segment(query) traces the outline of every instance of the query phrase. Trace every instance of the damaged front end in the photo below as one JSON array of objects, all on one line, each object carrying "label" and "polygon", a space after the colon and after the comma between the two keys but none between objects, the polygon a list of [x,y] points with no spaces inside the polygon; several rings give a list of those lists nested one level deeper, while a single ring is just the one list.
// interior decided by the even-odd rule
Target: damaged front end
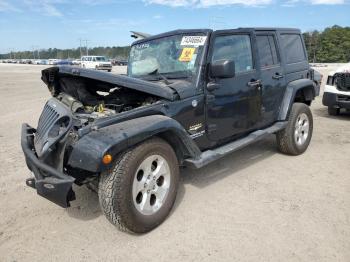
[{"label": "damaged front end", "polygon": [[33,172],[34,178],[27,179],[26,184],[36,189],[38,194],[63,207],[68,207],[70,202],[76,198],[72,188],[73,183],[80,185],[89,183],[98,177],[98,173],[69,165],[69,159],[75,144],[81,137],[79,130],[92,126],[98,121],[109,119],[140,107],[146,107],[165,99],[175,99],[175,92],[169,88],[144,81],[132,79],[125,76],[111,76],[106,73],[68,67],[54,67],[42,71],[42,79],[48,87],[53,97],[47,101],[42,112],[36,129],[26,124],[22,124],[22,132],[21,143],[28,168]]}]

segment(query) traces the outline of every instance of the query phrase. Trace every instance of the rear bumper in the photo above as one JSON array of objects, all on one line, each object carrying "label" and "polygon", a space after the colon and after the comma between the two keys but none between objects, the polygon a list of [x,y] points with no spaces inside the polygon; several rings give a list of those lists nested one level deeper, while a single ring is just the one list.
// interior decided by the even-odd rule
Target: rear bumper
[{"label": "rear bumper", "polygon": [[26,163],[28,167],[34,174],[34,178],[29,178],[26,180],[26,184],[31,187],[35,189],[39,195],[47,199],[60,206],[65,208],[70,206],[69,202],[75,199],[75,195],[72,189],[72,185],[75,179],[58,171],[50,166],[41,161],[37,156],[34,147],[34,134],[36,130],[27,124],[23,124],[22,127],[21,140],[21,144],[23,152],[25,156]]},{"label": "rear bumper", "polygon": [[341,108],[350,109],[350,95],[346,95],[334,93],[325,92],[323,95],[322,103],[326,106],[336,108]]}]

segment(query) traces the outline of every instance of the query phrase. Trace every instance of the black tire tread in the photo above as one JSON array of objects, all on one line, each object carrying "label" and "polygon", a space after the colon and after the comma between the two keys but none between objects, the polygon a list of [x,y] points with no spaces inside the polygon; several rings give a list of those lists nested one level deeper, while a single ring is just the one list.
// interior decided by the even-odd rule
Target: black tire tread
[{"label": "black tire tread", "polygon": [[294,103],[290,114],[288,124],[286,128],[276,133],[277,146],[279,151],[285,154],[292,155],[298,155],[304,152],[306,149],[301,151],[295,146],[294,137],[294,124],[296,119],[301,112],[309,113],[311,116],[310,123],[311,127],[310,132],[310,138],[311,140],[312,133],[312,129],[313,125],[312,120],[312,115],[310,109],[306,104],[302,103]]},{"label": "black tire tread", "polygon": [[[130,179],[125,175],[128,171],[129,163],[133,161],[142,149],[149,146],[154,145],[154,143],[167,143],[162,139],[156,137],[148,140],[136,146],[129,149],[118,156],[115,162],[115,165],[113,169],[103,173],[100,176],[98,195],[101,208],[104,214],[111,223],[116,226],[122,231],[132,233],[140,233],[149,231],[149,229],[143,229],[141,230],[131,223],[132,220],[127,212],[122,211],[128,209],[124,206],[127,201],[125,201],[125,195],[122,186],[124,183],[123,179]],[[176,158],[175,152],[174,154]]]}]

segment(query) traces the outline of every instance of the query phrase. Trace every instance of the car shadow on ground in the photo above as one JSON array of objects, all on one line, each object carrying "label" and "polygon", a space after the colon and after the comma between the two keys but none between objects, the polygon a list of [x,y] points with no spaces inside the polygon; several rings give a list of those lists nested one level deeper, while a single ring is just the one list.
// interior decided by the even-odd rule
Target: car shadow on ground
[{"label": "car shadow on ground", "polygon": [[198,188],[202,189],[213,184],[223,179],[228,176],[234,176],[237,172],[266,159],[278,153],[275,140],[275,136],[272,135],[264,139],[247,147],[230,154],[217,161],[214,162],[200,169],[190,169],[186,168],[181,171],[181,186],[173,209],[173,213],[180,204],[185,195],[185,185],[190,184]]},{"label": "car shadow on ground", "polygon": [[[275,136],[271,134],[271,136],[238,151],[233,153],[198,170],[185,168],[180,170],[180,181],[176,201],[170,215],[171,216],[181,204],[186,192],[185,185],[190,184],[199,188],[204,188],[211,185],[220,180],[228,176],[233,176],[237,172],[266,159],[278,153],[276,147]],[[98,217],[103,214],[100,207],[97,193],[89,189],[85,186],[74,186],[73,190],[76,192],[76,200],[71,202],[71,206],[67,210],[68,216],[85,221],[96,219]]]},{"label": "car shadow on ground", "polygon": [[97,193],[89,189],[85,186],[80,186],[73,185],[73,189],[75,193],[76,197],[75,201],[70,202],[71,206],[71,207],[67,208],[67,212],[69,216],[77,219],[84,220],[91,220],[96,218],[103,214],[102,213],[102,212],[99,205],[99,201]]}]

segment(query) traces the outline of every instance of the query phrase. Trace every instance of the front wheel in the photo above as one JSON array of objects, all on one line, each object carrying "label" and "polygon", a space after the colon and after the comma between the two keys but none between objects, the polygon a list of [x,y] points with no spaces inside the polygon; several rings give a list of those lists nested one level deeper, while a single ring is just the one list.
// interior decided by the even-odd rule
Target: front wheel
[{"label": "front wheel", "polygon": [[101,174],[99,185],[99,198],[101,207],[108,220],[113,224],[119,227],[123,231],[127,230],[136,233],[144,233],[153,229],[163,222],[170,212],[175,200],[178,186],[179,174],[178,160],[171,146],[163,140],[159,138],[153,138],[121,154],[115,163],[115,167],[109,172]]},{"label": "front wheel", "polygon": [[276,133],[278,149],[283,153],[291,155],[299,155],[305,152],[308,147],[311,140],[313,129],[313,119],[312,114],[310,108],[306,104],[300,103],[294,103],[291,111],[288,123],[286,128]]}]

